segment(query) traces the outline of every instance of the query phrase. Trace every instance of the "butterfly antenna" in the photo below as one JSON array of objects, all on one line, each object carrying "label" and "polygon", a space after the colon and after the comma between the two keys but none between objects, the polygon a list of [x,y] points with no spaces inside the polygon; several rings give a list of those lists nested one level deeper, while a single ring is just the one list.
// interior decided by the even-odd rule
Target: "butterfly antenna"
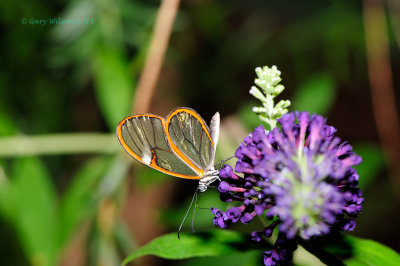
[{"label": "butterfly antenna", "polygon": [[191,205],[192,206],[195,199],[196,197],[197,199],[197,188],[192,199],[189,207],[179,227],[178,232],[178,239],[180,239],[180,233],[185,220],[186,220],[186,218],[188,214],[191,209]]},{"label": "butterfly antenna", "polygon": [[235,156],[231,156],[227,158],[216,164],[217,167],[218,165],[220,169],[218,170],[221,170],[222,166],[223,163],[227,161],[228,161],[234,157]]}]

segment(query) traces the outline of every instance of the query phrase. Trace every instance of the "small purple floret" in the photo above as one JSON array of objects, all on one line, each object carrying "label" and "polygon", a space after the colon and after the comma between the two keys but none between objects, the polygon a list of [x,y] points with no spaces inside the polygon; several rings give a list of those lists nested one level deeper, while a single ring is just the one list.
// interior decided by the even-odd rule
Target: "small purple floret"
[{"label": "small purple floret", "polygon": [[277,265],[279,261],[279,257],[276,251],[274,250],[270,251],[266,251],[262,254],[264,254],[264,263],[266,266],[270,266]]},{"label": "small purple floret", "polygon": [[218,191],[222,193],[224,193],[229,192],[230,186],[230,184],[229,183],[225,181],[221,181],[218,187]]},{"label": "small purple floret", "polygon": [[233,172],[233,171],[232,167],[228,165],[224,165],[222,169],[219,172],[219,176],[222,178],[230,178],[232,176]]}]

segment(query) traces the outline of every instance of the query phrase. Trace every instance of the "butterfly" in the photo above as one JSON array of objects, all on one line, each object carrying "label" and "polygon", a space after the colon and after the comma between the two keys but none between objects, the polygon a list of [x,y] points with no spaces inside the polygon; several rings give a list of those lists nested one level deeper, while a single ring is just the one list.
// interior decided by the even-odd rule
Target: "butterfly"
[{"label": "butterfly", "polygon": [[205,192],[210,184],[219,179],[218,172],[214,167],[215,152],[219,136],[220,117],[218,111],[211,119],[210,127],[208,127],[204,120],[195,110],[189,108],[181,107],[172,110],[166,118],[161,117],[153,114],[140,114],[127,117],[118,124],[116,131],[118,140],[127,153],[143,164],[169,175],[181,178],[199,180],[198,189],[201,192]]}]

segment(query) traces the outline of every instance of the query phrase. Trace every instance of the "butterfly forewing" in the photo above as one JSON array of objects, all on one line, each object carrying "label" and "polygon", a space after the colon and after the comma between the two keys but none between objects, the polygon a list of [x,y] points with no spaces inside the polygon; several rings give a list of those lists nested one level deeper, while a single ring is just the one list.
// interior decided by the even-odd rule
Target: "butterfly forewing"
[{"label": "butterfly forewing", "polygon": [[167,117],[166,126],[167,137],[171,147],[174,152],[188,164],[195,168],[198,171],[205,171],[207,168],[214,159],[214,148],[209,129],[204,121],[194,110],[186,108],[178,108],[171,112],[171,114]]},{"label": "butterfly forewing", "polygon": [[128,117],[122,121],[117,128],[117,135],[119,140],[126,151],[137,160],[155,169],[170,175],[191,179],[199,179],[198,174],[195,172],[180,159],[176,155],[171,149],[170,145],[168,145],[165,134],[165,123],[163,118],[149,114]]}]

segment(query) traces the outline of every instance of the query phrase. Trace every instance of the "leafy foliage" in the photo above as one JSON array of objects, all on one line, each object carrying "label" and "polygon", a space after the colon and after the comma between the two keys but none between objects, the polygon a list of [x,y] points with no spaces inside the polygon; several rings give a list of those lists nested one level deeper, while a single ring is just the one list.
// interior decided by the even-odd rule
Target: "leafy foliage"
[{"label": "leafy foliage", "polygon": [[326,238],[316,239],[307,243],[303,241],[303,247],[304,247],[319,258],[323,262],[329,265],[398,265],[400,262],[400,255],[390,248],[383,245],[372,240],[364,239],[352,236],[342,236],[338,234]]},{"label": "leafy foliage", "polygon": [[15,210],[13,220],[18,229],[19,237],[23,240],[25,251],[31,259],[36,260],[38,265],[54,265],[56,257],[56,246],[54,245],[57,235],[56,218],[57,220],[55,193],[46,170],[42,163],[37,158],[21,158],[14,163],[13,182],[11,187],[13,201],[7,203],[13,205]]},{"label": "leafy foliage", "polygon": [[[264,242],[264,245],[256,245],[248,239],[238,232],[222,230],[219,231],[213,230],[211,231],[189,235],[190,234],[182,234],[180,241],[175,233],[164,235],[154,240],[130,254],[123,262],[124,265],[142,256],[149,255],[154,255],[162,258],[175,260],[199,257],[211,257],[227,255],[233,256],[238,253],[244,253],[253,250],[264,248],[270,244]],[[302,241],[302,245],[309,251],[320,259],[324,263],[328,265],[398,265],[400,262],[400,255],[391,249],[374,241],[350,236],[343,236],[339,234],[324,238],[317,238],[310,241]],[[259,252],[259,261],[261,258],[261,249]],[[252,265],[258,264],[254,260]],[[252,252],[251,257],[256,256]]]},{"label": "leafy foliage", "polygon": [[183,259],[196,257],[213,256],[226,255],[251,250],[255,248],[254,243],[247,241],[244,236],[237,232],[229,231],[214,230],[193,235],[189,234],[181,234],[180,239],[177,238],[177,234],[173,233],[162,236],[154,240],[145,246],[137,250],[128,256],[124,261],[124,265],[133,260],[141,256],[148,255],[154,255],[168,259]]}]

